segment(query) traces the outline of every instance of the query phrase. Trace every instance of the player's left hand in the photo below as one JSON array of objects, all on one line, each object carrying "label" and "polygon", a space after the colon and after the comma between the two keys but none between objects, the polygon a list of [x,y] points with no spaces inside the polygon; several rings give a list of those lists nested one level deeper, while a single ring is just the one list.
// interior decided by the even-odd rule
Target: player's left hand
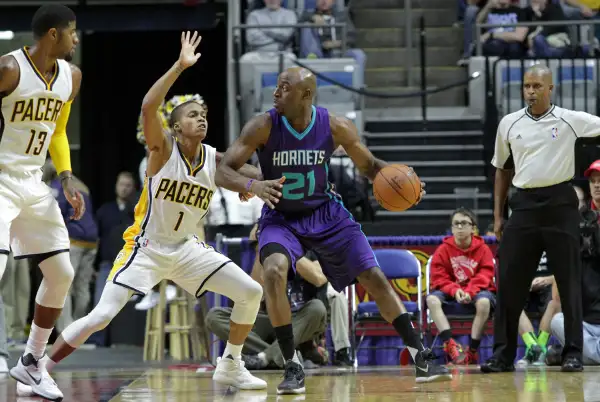
[{"label": "player's left hand", "polygon": [[190,38],[190,31],[182,32],[181,37],[181,50],[178,62],[180,66],[184,69],[193,66],[197,61],[201,55],[200,53],[195,53],[196,48],[200,44],[202,37],[198,35],[196,30]]},{"label": "player's left hand", "polygon": [[421,182],[421,190],[420,195],[416,203],[416,204],[420,203],[420,202],[423,198],[426,193],[425,188],[426,184],[425,182]]},{"label": "player's left hand", "polygon": [[74,212],[70,219],[75,220],[80,220],[85,212],[85,203],[83,197],[79,191],[75,188],[73,179],[70,177],[61,179],[62,184],[65,197],[74,210]]}]

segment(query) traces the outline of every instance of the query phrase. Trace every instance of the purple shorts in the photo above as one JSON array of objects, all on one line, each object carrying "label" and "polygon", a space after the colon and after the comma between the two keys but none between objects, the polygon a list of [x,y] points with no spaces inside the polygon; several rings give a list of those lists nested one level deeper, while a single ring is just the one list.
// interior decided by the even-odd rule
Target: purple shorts
[{"label": "purple shorts", "polygon": [[264,206],[259,223],[259,250],[271,243],[279,244],[286,250],[294,273],[296,261],[305,255],[306,251],[312,250],[317,256],[325,275],[336,290],[340,291],[352,283],[363,272],[379,265],[359,223],[355,222],[349,211],[336,199],[332,199],[315,209],[312,214],[301,216],[287,215]]}]

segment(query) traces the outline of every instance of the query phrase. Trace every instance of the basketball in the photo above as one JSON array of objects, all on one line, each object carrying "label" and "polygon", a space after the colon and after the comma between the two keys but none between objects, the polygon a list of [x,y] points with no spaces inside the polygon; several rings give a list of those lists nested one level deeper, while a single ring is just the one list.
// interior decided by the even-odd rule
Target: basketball
[{"label": "basketball", "polygon": [[422,186],[419,178],[412,169],[404,165],[395,164],[389,165],[382,169],[378,172],[373,183],[373,190],[375,198],[382,207],[389,211],[399,212],[407,210],[415,204],[420,196]]}]

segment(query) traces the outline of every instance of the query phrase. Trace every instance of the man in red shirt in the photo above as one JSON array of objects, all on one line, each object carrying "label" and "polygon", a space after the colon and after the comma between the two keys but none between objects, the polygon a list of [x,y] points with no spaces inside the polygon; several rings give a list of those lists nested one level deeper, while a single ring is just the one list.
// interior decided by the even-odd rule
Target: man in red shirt
[{"label": "man in red shirt", "polygon": [[[477,364],[478,360],[477,350],[489,315],[495,304],[494,263],[492,252],[481,237],[474,235],[477,224],[475,216],[469,209],[459,208],[451,215],[452,236],[447,236],[433,255],[430,267],[430,286],[433,291],[427,296],[427,304],[432,318],[437,328],[449,361],[456,364]],[[457,302],[464,305],[474,306],[475,316],[472,326],[470,345],[465,354],[462,348],[452,337],[449,323],[442,308],[444,303]]]},{"label": "man in red shirt", "polygon": [[595,160],[584,173],[584,175],[589,181],[589,187],[591,198],[591,209],[596,211],[600,210],[600,160]]}]

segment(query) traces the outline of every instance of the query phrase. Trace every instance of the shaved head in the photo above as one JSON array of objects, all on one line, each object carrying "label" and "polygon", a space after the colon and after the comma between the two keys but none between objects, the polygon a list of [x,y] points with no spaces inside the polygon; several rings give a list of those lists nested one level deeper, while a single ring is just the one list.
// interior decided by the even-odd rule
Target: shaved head
[{"label": "shaved head", "polygon": [[526,70],[523,79],[523,95],[525,100],[529,107],[528,110],[531,115],[540,116],[544,114],[550,109],[553,86],[552,70],[545,65],[537,64]]},{"label": "shaved head", "polygon": [[289,119],[312,114],[312,106],[317,87],[317,82],[316,77],[310,70],[300,67],[292,67],[285,70],[279,75],[278,80],[277,87],[274,93],[274,103],[275,109]]},{"label": "shaved head", "polygon": [[525,74],[534,75],[536,75],[540,77],[551,84],[552,84],[553,80],[553,77],[552,72],[548,66],[540,64],[536,64],[536,65],[530,67],[526,70]]}]

